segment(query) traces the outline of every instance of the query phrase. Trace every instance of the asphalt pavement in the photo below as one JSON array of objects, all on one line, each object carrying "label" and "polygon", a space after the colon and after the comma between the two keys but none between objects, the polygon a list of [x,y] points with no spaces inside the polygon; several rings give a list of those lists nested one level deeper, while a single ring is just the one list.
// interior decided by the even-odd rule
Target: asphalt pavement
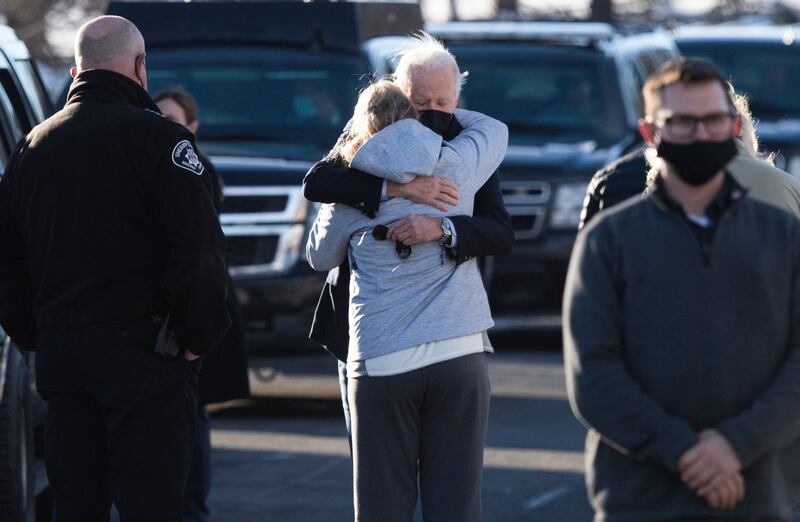
[{"label": "asphalt pavement", "polygon": [[[344,522],[353,520],[351,473],[348,445],[341,410],[335,361],[325,354],[307,357],[253,360],[251,378],[255,399],[214,408],[212,416],[213,484],[210,502],[214,522]],[[589,521],[592,513],[584,489],[582,448],[585,431],[571,414],[566,396],[560,350],[530,351],[518,348],[511,353],[500,348],[490,359],[492,402],[486,448],[483,499],[486,522],[549,521]]]}]

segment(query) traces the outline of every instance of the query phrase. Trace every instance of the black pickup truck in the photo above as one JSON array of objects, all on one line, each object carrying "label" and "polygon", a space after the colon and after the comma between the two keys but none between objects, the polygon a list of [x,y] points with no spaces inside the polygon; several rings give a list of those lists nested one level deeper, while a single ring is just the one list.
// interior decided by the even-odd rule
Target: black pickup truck
[{"label": "black pickup truck", "polygon": [[111,2],[108,13],[127,17],[139,27],[146,41],[149,90],[153,92],[178,85],[196,96],[200,110],[199,145],[223,177],[225,198],[220,219],[228,241],[227,261],[247,326],[255,332],[278,334],[266,337],[269,349],[280,350],[279,344],[307,337],[311,316],[322,286],[323,276],[312,271],[303,258],[308,228],[316,213],[314,206],[302,197],[301,181],[308,168],[328,152],[351,115],[359,91],[375,73],[385,71],[382,53],[372,52],[373,47],[387,53],[399,39],[387,35],[407,35],[423,26],[418,3],[401,1],[373,3],[357,2],[308,3],[298,2]]}]

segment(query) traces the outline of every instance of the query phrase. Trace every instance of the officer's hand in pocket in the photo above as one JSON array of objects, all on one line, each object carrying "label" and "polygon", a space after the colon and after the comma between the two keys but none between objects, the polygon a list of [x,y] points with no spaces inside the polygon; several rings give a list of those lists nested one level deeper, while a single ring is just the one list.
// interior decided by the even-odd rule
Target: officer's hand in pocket
[{"label": "officer's hand in pocket", "polygon": [[200,358],[202,356],[192,353],[192,352],[188,350],[184,350],[183,356],[186,361],[188,362],[192,362]]}]

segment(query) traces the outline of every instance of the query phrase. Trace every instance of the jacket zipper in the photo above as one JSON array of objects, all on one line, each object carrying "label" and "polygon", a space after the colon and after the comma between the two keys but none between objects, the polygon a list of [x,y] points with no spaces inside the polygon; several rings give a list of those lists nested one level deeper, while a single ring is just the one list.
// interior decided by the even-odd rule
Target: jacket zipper
[{"label": "jacket zipper", "polygon": [[[711,259],[710,257],[711,253],[712,239],[713,235],[710,227],[706,227],[701,230],[700,238],[699,239],[701,247],[703,264],[705,267],[709,267],[711,263]],[[713,226],[719,226],[717,224]]]}]

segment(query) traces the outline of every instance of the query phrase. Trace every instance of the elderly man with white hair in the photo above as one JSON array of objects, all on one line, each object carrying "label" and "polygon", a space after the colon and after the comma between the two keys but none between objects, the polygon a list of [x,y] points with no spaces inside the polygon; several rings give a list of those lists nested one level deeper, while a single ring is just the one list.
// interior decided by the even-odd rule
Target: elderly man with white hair
[{"label": "elderly man with white hair", "polygon": [[[431,211],[418,210],[393,222],[386,237],[406,247],[438,241],[442,259],[450,260],[459,266],[478,256],[509,253],[513,240],[513,227],[502,202],[497,172],[475,192],[470,190],[469,205],[458,207],[458,187],[453,181],[429,176],[419,176],[406,183],[388,181],[344,164],[332,153],[311,168],[304,181],[304,195],[313,201],[344,204],[373,217],[392,198],[405,198]],[[487,394],[470,406],[468,419],[454,417],[442,420],[441,426],[449,427],[432,440],[426,440],[420,464],[423,510],[429,519],[480,520],[480,488],[483,444],[488,414]],[[422,123],[448,141],[459,135],[463,128],[454,116],[463,78],[455,59],[440,42],[423,33],[402,56],[398,64],[394,82],[411,101]],[[357,408],[348,402],[347,385],[353,378],[353,361],[349,372],[346,363],[354,325],[348,315],[350,263],[342,257],[339,267],[331,270],[316,312],[311,336],[338,358],[346,423],[349,431],[351,415]],[[365,368],[383,376],[402,379],[430,366],[456,368],[460,360],[475,352],[492,351],[484,334],[482,339],[469,354],[449,343],[428,343],[423,346],[410,346],[389,357],[363,361]],[[416,480],[412,478],[411,485],[405,482],[387,484],[379,479],[372,494],[357,491],[357,515],[368,521],[375,505],[386,501],[380,520],[405,520],[410,494],[416,499]],[[439,462],[434,464],[435,445],[450,445],[450,455],[462,464],[457,469]],[[449,207],[472,209],[473,215],[441,215]],[[397,448],[377,465],[397,462]],[[408,466],[416,472],[416,456],[408,455]],[[485,375],[474,382],[474,386],[489,385]],[[350,137],[350,124],[340,138],[340,143]],[[449,375],[455,381],[459,380],[459,370]],[[363,487],[366,481],[357,479],[356,489]],[[407,477],[396,470],[395,478]]]},{"label": "elderly man with white hair", "polygon": [[138,29],[125,18],[104,15],[82,26],[75,43],[76,65],[65,107],[33,130],[19,144],[0,182],[0,323],[16,343],[26,349],[36,349],[37,387],[48,406],[44,440],[45,461],[57,522],[108,522],[113,502],[123,521],[180,522],[195,421],[199,356],[216,347],[231,323],[225,306],[227,281],[224,237],[211,200],[211,179],[195,152],[192,132],[162,116],[146,90],[145,43]]}]

